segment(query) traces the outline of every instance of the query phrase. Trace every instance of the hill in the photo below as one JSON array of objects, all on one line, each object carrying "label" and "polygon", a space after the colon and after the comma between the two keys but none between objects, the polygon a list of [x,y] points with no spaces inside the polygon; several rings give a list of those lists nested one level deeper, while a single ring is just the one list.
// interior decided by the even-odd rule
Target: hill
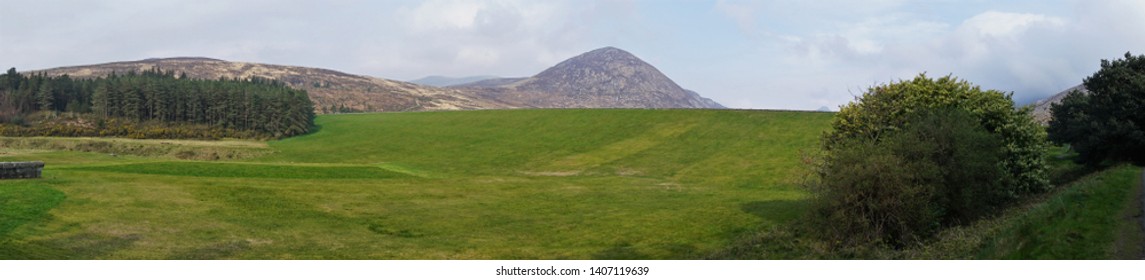
[{"label": "hill", "polygon": [[191,78],[201,79],[238,78],[243,79],[257,77],[281,81],[294,88],[307,90],[317,113],[352,112],[442,110],[488,108],[508,108],[503,104],[469,98],[452,89],[423,86],[411,83],[346,73],[326,69],[242,62],[234,62],[207,58],[181,57],[177,58],[148,59],[136,61],[106,63],[93,65],[62,67],[43,70],[28,71],[53,75],[67,75],[77,78],[104,76],[112,72],[123,73],[131,71],[139,72],[153,68],[185,74]]},{"label": "hill", "polygon": [[1082,85],[1078,85],[1062,91],[1048,98],[1040,100],[1034,103],[1034,109],[1032,113],[1034,116],[1035,120],[1044,125],[1048,125],[1051,118],[1051,106],[1060,102],[1066,95],[1075,90],[1081,91],[1082,93],[1087,94],[1088,90]]},{"label": "hill", "polygon": [[464,84],[457,87],[473,95],[523,107],[554,108],[724,108],[721,105],[696,93],[682,88],[654,67],[628,52],[614,47],[606,47],[582,54],[564,61],[531,77],[516,80],[506,79],[490,82],[480,82],[473,84]]},{"label": "hill", "polygon": [[[802,171],[801,151],[813,150],[832,113],[727,110],[481,110],[469,111],[320,115],[316,120],[320,131],[269,143],[251,142],[256,152],[239,151],[245,156],[266,155],[242,160],[187,161],[165,156],[155,157],[47,150],[56,139],[40,138],[27,149],[0,149],[2,161],[37,159],[47,163],[42,180],[0,180],[0,228],[0,259],[679,259],[700,258],[758,230],[778,226],[797,218],[804,212],[804,191],[795,185]],[[172,145],[163,139],[111,143],[136,152]],[[105,145],[70,143],[78,149],[97,149]],[[174,145],[214,145],[208,142],[179,142]]]},{"label": "hill", "polygon": [[419,79],[408,81],[415,84],[438,87],[445,87],[476,82],[484,80],[495,79],[500,78],[495,76],[480,76],[458,77],[434,76],[427,76]]}]

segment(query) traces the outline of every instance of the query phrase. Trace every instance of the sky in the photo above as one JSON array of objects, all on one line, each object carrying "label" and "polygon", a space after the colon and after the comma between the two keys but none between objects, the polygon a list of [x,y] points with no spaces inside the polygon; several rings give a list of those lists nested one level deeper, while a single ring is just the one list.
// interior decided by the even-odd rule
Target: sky
[{"label": "sky", "polygon": [[193,56],[238,61],[325,68],[344,72],[398,80],[411,80],[431,75],[527,77],[576,55],[606,46],[625,49],[656,67],[680,85],[731,108],[814,110],[826,107],[833,110],[859,96],[869,87],[912,78],[923,72],[932,77],[953,75],[985,88],[1012,92],[1017,103],[1028,103],[1074,86],[1099,69],[1101,59],[1120,59],[1126,52],[1145,54],[1145,0],[1094,0],[1002,1],[968,0],[773,1],[513,0],[467,1],[445,0],[411,1],[126,0],[104,1],[0,0],[0,67],[27,70],[152,58]]}]

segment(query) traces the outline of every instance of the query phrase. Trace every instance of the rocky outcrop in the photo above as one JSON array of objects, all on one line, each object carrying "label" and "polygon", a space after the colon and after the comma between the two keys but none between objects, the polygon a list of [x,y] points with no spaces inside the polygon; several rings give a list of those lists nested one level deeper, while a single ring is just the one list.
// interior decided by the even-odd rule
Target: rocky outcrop
[{"label": "rocky outcrop", "polygon": [[16,179],[37,178],[41,178],[42,170],[45,165],[42,161],[33,161],[31,162],[0,162],[0,179]]}]

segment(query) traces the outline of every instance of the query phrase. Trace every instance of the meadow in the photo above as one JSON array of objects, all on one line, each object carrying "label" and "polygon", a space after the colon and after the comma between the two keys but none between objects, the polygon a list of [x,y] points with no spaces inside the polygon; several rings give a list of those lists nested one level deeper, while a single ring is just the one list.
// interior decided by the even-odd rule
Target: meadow
[{"label": "meadow", "polygon": [[224,146],[214,142],[88,139],[112,144],[71,143],[76,139],[46,139],[33,143],[10,140],[0,148],[1,161],[42,160],[47,164],[42,180],[0,180],[0,259],[701,259],[763,229],[782,226],[804,215],[806,193],[797,186],[803,173],[802,154],[814,151],[833,114],[810,112],[714,110],[490,110],[484,111],[323,115],[316,118],[317,130],[309,134],[272,142],[229,141]]}]

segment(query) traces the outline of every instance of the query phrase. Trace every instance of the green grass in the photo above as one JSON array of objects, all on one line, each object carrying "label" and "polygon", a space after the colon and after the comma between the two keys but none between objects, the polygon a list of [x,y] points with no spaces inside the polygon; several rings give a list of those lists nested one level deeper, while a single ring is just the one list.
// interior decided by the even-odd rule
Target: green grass
[{"label": "green grass", "polygon": [[48,165],[41,180],[0,180],[0,190],[19,190],[20,205],[5,201],[4,207],[24,209],[4,217],[0,224],[11,228],[0,237],[0,257],[22,259],[666,259],[703,257],[759,229],[785,224],[802,215],[804,192],[797,188],[801,152],[814,150],[832,115],[828,113],[714,110],[497,110],[487,111],[320,115],[318,132],[270,143],[263,157],[216,161],[182,161],[165,152],[145,157],[0,146],[0,160],[44,160]]},{"label": "green grass", "polygon": [[[1018,216],[1009,220],[993,238],[988,239],[977,257],[989,259],[1093,259],[1138,258],[1141,248],[1140,220],[1136,217],[1140,212],[1132,213],[1126,210],[1138,209],[1141,172],[1141,167],[1123,165],[1084,178]],[[1136,240],[1118,240],[1123,238]]]}]

